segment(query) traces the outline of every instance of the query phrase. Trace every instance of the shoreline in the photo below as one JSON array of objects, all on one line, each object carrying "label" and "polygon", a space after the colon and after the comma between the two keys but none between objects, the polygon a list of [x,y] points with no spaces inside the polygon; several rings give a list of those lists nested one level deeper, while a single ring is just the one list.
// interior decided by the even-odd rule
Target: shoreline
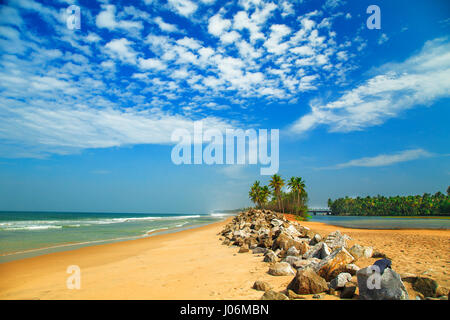
[{"label": "shoreline", "polygon": [[[151,231],[141,235],[119,238],[69,243],[63,243],[52,246],[39,248],[34,248],[16,252],[7,252],[0,255],[0,264],[23,259],[31,258],[47,254],[76,250],[81,248],[106,244],[143,239],[157,235],[181,232],[181,231],[193,229],[212,224],[219,223],[234,217],[236,215],[226,215],[224,219],[219,221],[203,224],[196,224],[185,226],[170,228],[163,228]],[[394,228],[396,227],[380,228],[348,227],[330,223],[315,221],[299,221],[295,219],[293,214],[283,214],[288,220],[295,221],[301,224],[305,223],[306,224],[312,223],[327,226],[331,226],[349,231],[354,230],[370,230],[374,231],[405,230],[417,231],[436,230],[450,230],[449,228]],[[11,257],[17,255],[25,255],[21,257],[9,259],[3,257]],[[400,218],[422,218],[424,217],[407,216],[406,216]],[[393,216],[381,216],[379,217],[394,218],[398,218]],[[439,218],[437,217],[426,217],[429,218]],[[357,216],[348,216],[352,218]],[[37,252],[45,251],[41,253]]]},{"label": "shoreline", "polygon": [[[251,288],[255,280],[269,281],[276,289],[283,290],[292,277],[273,277],[267,273],[267,265],[259,254],[244,253],[240,254],[237,247],[222,246],[218,234],[222,229],[235,216],[231,216],[224,220],[185,230],[136,239],[90,246],[7,262],[0,264],[0,299],[168,299],[172,300],[187,299],[259,299],[262,293]],[[369,246],[384,253],[393,260],[393,267],[400,273],[426,274],[445,286],[450,288],[450,261],[448,261],[450,244],[450,230],[384,230],[357,229],[338,227],[319,222],[301,222],[299,223],[322,235],[328,234],[338,229],[351,237],[350,245],[354,242]],[[65,282],[69,276],[66,271],[69,265],[78,265],[81,270],[81,290],[68,290]],[[359,261],[361,267],[372,264],[376,259],[369,258]],[[326,295],[323,299],[333,299],[337,297]]]},{"label": "shoreline", "polygon": [[[158,235],[174,233],[197,228],[211,224],[225,221],[226,219],[204,224],[196,224],[171,228],[162,228],[150,231],[142,235],[100,240],[96,240],[81,242],[73,242],[57,244],[53,246],[29,249],[15,252],[7,252],[0,255],[0,264],[18,260],[36,257],[47,254],[76,250],[81,248],[106,244],[110,244],[119,242],[143,239]],[[14,258],[18,255],[23,255],[23,257]],[[11,256],[11,260],[7,258]]]}]

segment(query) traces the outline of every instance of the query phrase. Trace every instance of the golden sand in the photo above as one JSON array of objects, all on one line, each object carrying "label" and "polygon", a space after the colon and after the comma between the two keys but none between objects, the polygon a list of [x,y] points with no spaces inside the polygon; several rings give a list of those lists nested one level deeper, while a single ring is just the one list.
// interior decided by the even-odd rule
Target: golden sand
[{"label": "golden sand", "polygon": [[[223,246],[217,235],[226,221],[193,229],[141,239],[81,248],[76,250],[54,253],[0,264],[0,299],[259,299],[263,294],[251,288],[255,280],[266,280],[277,290],[284,290],[293,276],[275,277],[267,274],[268,264],[262,261],[262,256],[249,253],[237,254],[238,248]],[[436,280],[443,286],[450,287],[450,230],[371,230],[349,229],[312,222],[303,223],[323,236],[338,229],[352,237],[350,244],[356,242],[362,245],[369,245],[382,252],[392,259],[393,269],[400,273],[407,272],[426,275]],[[81,289],[68,289],[65,282],[69,276],[66,272],[68,265],[78,265],[81,270]],[[356,262],[361,267],[371,264],[375,259],[367,259]],[[336,299],[336,297],[325,295],[325,299]]]}]

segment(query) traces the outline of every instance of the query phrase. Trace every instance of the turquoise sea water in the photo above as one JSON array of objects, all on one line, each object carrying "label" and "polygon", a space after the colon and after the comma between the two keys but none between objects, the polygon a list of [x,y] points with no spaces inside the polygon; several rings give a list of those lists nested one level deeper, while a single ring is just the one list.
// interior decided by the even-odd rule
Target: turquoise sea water
[{"label": "turquoise sea water", "polygon": [[82,246],[145,237],[155,232],[160,233],[189,228],[222,220],[229,215],[217,213],[209,214],[143,214],[121,213],[89,213],[25,212],[0,212],[0,263],[21,258],[52,252],[72,249]]},{"label": "turquoise sea water", "polygon": [[434,217],[429,218],[411,217],[395,217],[365,216],[332,216],[319,215],[310,217],[309,221],[321,222],[332,225],[352,228],[375,229],[450,229],[450,219]]},{"label": "turquoise sea water", "polygon": [[[133,239],[190,228],[211,223],[222,220],[233,214],[227,213],[199,214],[143,214],[121,213],[90,213],[26,212],[0,212],[0,263],[34,256],[47,253],[74,249],[84,246]],[[322,216],[318,215],[311,217],[310,221],[322,222],[332,225],[353,228],[380,229],[450,229],[450,219],[440,218],[376,217],[344,216]]]}]

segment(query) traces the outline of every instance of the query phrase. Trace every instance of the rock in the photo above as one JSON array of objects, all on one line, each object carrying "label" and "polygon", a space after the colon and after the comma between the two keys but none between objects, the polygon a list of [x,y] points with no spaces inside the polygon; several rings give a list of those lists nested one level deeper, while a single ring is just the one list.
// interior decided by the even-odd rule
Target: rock
[{"label": "rock", "polygon": [[358,259],[362,257],[364,252],[364,247],[358,244],[356,244],[353,246],[348,250],[351,255],[356,259]]},{"label": "rock", "polygon": [[294,292],[295,291],[289,290],[288,291],[288,295],[289,299],[293,300],[300,299],[304,299],[306,298],[302,295],[299,295]]},{"label": "rock", "polygon": [[316,245],[317,243],[321,242],[322,238],[320,235],[321,234],[315,234],[311,240],[309,244],[310,245]]},{"label": "rock", "polygon": [[355,284],[351,282],[347,282],[342,289],[340,296],[341,299],[351,299],[353,298],[357,288]]},{"label": "rock", "polygon": [[347,247],[347,245],[346,241],[351,239],[348,235],[342,234],[341,234],[339,230],[334,231],[336,232],[331,233],[325,238],[325,242],[332,251],[338,248],[343,247]]},{"label": "rock", "polygon": [[257,247],[253,249],[252,252],[254,254],[258,254],[262,253],[263,254],[267,252],[268,250],[267,248]]},{"label": "rock", "polygon": [[278,227],[282,225],[283,225],[283,221],[279,219],[272,219],[271,221],[271,225],[274,227]]},{"label": "rock", "polygon": [[317,294],[313,295],[313,298],[316,299],[320,299],[323,297],[321,295]]},{"label": "rock", "polygon": [[322,242],[320,242],[308,250],[302,257],[306,259],[313,258],[323,259],[330,255],[330,250],[326,243]]},{"label": "rock", "polygon": [[343,247],[341,247],[324,259],[316,266],[315,270],[317,271],[318,275],[329,281],[335,277],[340,273],[346,271],[346,265],[352,263],[354,259],[352,255]]},{"label": "rock", "polygon": [[357,271],[357,279],[359,291],[359,298],[362,300],[408,300],[409,298],[408,294],[400,277],[395,271],[389,268],[385,269],[382,275],[373,270],[376,270],[370,266]]},{"label": "rock", "polygon": [[305,254],[308,250],[309,252],[310,247],[306,241],[298,240],[294,240],[293,245],[298,251],[300,256],[301,255]]},{"label": "rock", "polygon": [[298,256],[299,254],[299,250],[296,249],[295,246],[293,246],[289,248],[286,253],[286,256]]},{"label": "rock", "polygon": [[268,272],[270,275],[277,276],[283,276],[294,275],[295,273],[290,264],[286,262],[279,262],[281,263],[276,263],[270,267]]},{"label": "rock", "polygon": [[438,285],[436,281],[432,279],[424,277],[417,277],[415,281],[413,282],[412,286],[414,290],[421,293],[426,297],[436,297],[436,293],[437,291]]},{"label": "rock", "polygon": [[293,267],[294,267],[295,263],[299,261],[303,261],[302,260],[300,257],[294,256],[287,256],[284,260],[283,258],[283,262],[287,262],[288,263]]},{"label": "rock", "polygon": [[284,250],[288,250],[290,247],[294,245],[294,239],[288,234],[284,232],[281,232],[275,240],[272,247],[272,250],[275,250],[279,248]]},{"label": "rock", "polygon": [[350,247],[349,252],[355,259],[364,258],[368,258],[372,257],[373,252],[373,248],[371,247],[365,247],[358,244],[355,244],[351,249]]},{"label": "rock", "polygon": [[347,264],[345,267],[345,272],[350,273],[352,276],[357,274],[355,273],[361,269],[355,264]]},{"label": "rock", "polygon": [[299,270],[293,279],[289,284],[287,288],[288,290],[292,290],[298,294],[314,294],[328,291],[328,286],[325,280],[321,277],[311,268],[304,268],[306,269]]},{"label": "rock", "polygon": [[238,252],[239,253],[244,253],[249,252],[249,249],[247,245],[245,244],[242,246],[241,246]]},{"label": "rock", "polygon": [[366,247],[364,247],[364,251],[363,254],[364,258],[371,258],[373,254],[373,248],[368,246]]},{"label": "rock", "polygon": [[337,277],[330,281],[329,287],[333,289],[336,289],[344,287],[346,283],[350,281],[352,277],[353,276],[349,273],[347,273],[343,272],[345,273],[340,273]]},{"label": "rock", "polygon": [[285,295],[283,293],[277,292],[273,290],[269,290],[268,292],[267,290],[261,298],[261,300],[289,300],[289,298]]},{"label": "rock", "polygon": [[260,291],[268,291],[272,289],[271,285],[268,283],[264,281],[261,281],[257,280],[257,282],[256,280],[253,286],[253,289]]},{"label": "rock", "polygon": [[284,230],[287,233],[292,237],[294,238],[296,237],[300,237],[302,234],[293,226],[295,225],[290,225],[289,227]]},{"label": "rock", "polygon": [[268,252],[266,252],[265,256],[263,261],[266,262],[276,262],[278,258],[272,250],[268,250]]},{"label": "rock", "polygon": [[320,263],[320,259],[316,258],[311,258],[304,260],[300,259],[294,262],[292,266],[296,269],[303,269],[308,267],[312,267],[314,270],[314,267],[318,265]]}]

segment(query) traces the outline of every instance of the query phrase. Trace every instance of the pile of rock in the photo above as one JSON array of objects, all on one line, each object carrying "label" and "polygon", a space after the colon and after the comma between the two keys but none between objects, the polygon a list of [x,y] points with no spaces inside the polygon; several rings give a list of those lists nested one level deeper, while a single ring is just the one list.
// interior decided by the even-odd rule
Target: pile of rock
[{"label": "pile of rock", "polygon": [[296,222],[286,220],[282,214],[267,210],[250,209],[234,217],[232,221],[224,227],[221,233],[224,245],[238,246],[240,253],[251,251],[255,254],[264,254],[263,261],[270,263],[268,274],[275,276],[294,276],[285,292],[280,293],[274,292],[269,284],[256,281],[254,289],[265,291],[263,299],[302,299],[302,295],[325,293],[334,294],[342,298],[350,299],[354,298],[357,287],[359,289],[359,299],[409,299],[408,294],[399,275],[389,268],[385,269],[379,277],[375,276],[373,268],[369,267],[360,270],[354,262],[360,258],[372,258],[373,249],[356,244],[349,248],[347,242],[351,238],[337,230],[324,238]]}]

